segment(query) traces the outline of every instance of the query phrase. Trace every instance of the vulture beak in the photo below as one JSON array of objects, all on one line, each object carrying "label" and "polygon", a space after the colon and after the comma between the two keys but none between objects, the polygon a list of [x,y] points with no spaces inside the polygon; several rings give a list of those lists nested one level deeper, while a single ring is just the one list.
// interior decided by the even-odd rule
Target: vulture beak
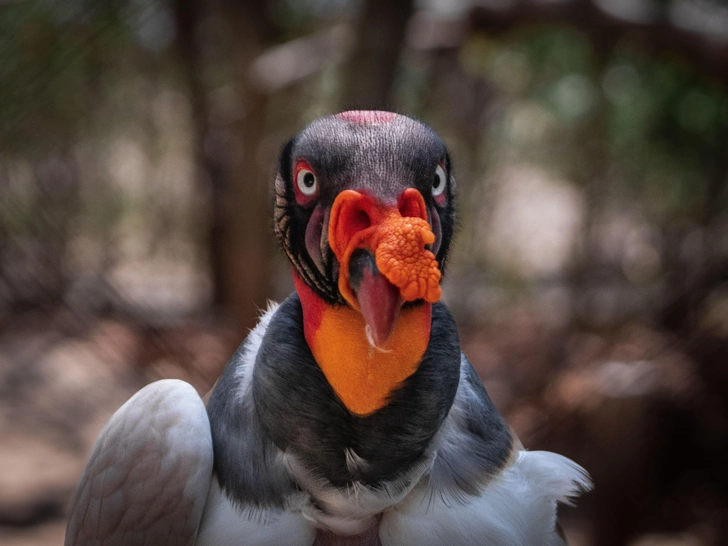
[{"label": "vulture beak", "polygon": [[427,218],[427,211],[424,199],[418,190],[409,187],[400,195],[396,204],[387,205],[367,194],[347,189],[337,196],[331,209],[328,231],[329,243],[340,265],[338,287],[341,294],[351,307],[361,312],[366,325],[368,339],[373,346],[383,349],[393,331],[403,303],[420,299],[433,304],[441,298],[440,284],[441,274],[434,254],[426,248],[436,240]]}]

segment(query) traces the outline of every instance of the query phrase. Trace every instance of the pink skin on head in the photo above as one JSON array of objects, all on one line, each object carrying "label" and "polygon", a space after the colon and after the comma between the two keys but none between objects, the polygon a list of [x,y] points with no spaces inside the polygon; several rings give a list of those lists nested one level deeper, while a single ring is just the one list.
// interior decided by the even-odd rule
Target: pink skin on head
[{"label": "pink skin on head", "polygon": [[335,115],[336,118],[354,123],[359,123],[363,124],[372,123],[388,123],[398,116],[397,114],[385,111],[369,110],[353,110],[340,113]]}]

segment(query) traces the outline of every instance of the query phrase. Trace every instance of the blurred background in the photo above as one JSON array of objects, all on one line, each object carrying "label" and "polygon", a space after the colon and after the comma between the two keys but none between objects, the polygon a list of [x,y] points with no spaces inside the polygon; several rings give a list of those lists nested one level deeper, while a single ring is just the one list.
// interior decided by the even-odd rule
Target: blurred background
[{"label": "blurred background", "polygon": [[462,343],[496,403],[528,448],[563,452],[590,470],[597,488],[562,515],[572,546],[719,546],[728,541],[728,5],[715,0],[0,0],[0,544],[11,546],[62,545],[67,503],[97,433],[113,411],[145,383],[164,377],[184,378],[205,394],[269,297],[281,300],[292,290],[288,267],[271,234],[271,190],[276,158],[283,143],[311,119],[351,107],[392,109],[423,119],[446,140],[453,156],[458,187],[460,229],[443,293],[459,324]]}]

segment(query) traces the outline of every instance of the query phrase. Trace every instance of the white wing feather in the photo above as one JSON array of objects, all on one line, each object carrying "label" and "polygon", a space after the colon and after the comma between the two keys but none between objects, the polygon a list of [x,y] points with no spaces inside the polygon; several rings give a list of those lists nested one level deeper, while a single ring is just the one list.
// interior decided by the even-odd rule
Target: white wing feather
[{"label": "white wing feather", "polygon": [[556,510],[558,502],[568,503],[582,491],[590,489],[591,483],[585,471],[573,461],[554,453],[539,451],[520,451],[511,465],[485,485],[480,495],[465,503],[460,503],[434,493],[424,484],[414,489],[405,500],[383,516],[380,529],[382,546],[438,546],[444,544],[451,546],[560,546],[564,543],[556,531]]},{"label": "white wing feather", "polygon": [[217,480],[213,480],[209,493],[206,507],[196,546],[310,546],[314,543],[316,532],[314,524],[303,516],[300,511],[278,510],[269,509],[264,514],[257,510],[233,505],[229,498],[220,490]]},{"label": "white wing feather", "polygon": [[169,546],[194,545],[212,474],[212,446],[209,422],[202,400],[190,384],[177,380],[162,380],[149,385],[138,392],[114,414],[102,431],[93,449],[71,502],[65,542],[66,546],[124,546],[128,545]]}]

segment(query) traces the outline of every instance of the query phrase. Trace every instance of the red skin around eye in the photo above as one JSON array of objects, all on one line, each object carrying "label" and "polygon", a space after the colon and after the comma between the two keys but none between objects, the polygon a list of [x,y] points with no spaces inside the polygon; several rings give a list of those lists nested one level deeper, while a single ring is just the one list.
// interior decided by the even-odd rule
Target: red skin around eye
[{"label": "red skin around eye", "polygon": [[298,175],[301,170],[305,169],[311,171],[313,174],[313,170],[308,163],[303,160],[296,161],[293,173],[293,185],[297,204],[305,205],[313,201],[318,196],[318,187],[314,194],[309,196],[302,193],[298,186]]}]

